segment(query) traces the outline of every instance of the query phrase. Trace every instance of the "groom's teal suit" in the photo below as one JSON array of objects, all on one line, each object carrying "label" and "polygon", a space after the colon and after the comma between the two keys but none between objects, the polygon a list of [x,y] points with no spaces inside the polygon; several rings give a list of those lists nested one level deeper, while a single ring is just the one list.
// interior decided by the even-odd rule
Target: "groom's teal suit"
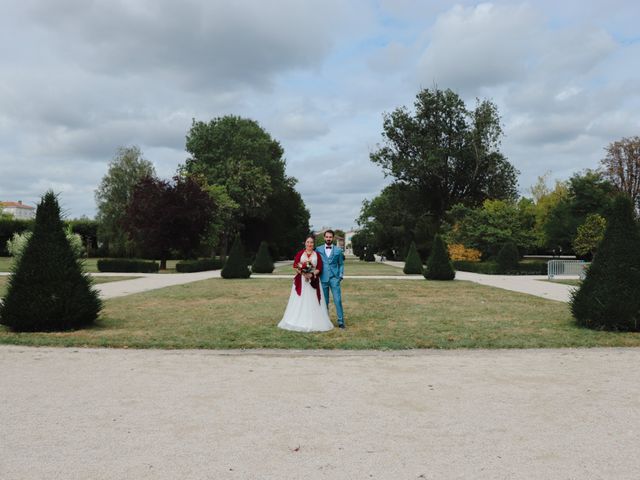
[{"label": "groom's teal suit", "polygon": [[323,268],[320,275],[320,279],[325,299],[328,307],[329,301],[329,288],[331,291],[336,309],[338,325],[344,325],[344,320],[341,296],[341,284],[344,274],[344,255],[341,249],[333,244],[330,255],[327,255],[326,245],[322,245],[316,248],[316,252],[321,256],[323,264]]}]

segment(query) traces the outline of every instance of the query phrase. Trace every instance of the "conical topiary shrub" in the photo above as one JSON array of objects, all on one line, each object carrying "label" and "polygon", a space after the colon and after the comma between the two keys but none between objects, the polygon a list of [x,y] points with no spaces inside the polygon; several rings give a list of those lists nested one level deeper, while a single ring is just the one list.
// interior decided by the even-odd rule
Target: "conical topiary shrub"
[{"label": "conical topiary shrub", "polygon": [[621,195],[614,201],[610,214],[607,219],[607,224],[603,239],[580,287],[572,293],[571,306],[572,313],[578,324],[595,329],[640,331],[640,233],[634,220],[632,203],[628,197]]},{"label": "conical topiary shrub", "polygon": [[447,248],[444,241],[440,235],[436,234],[434,240],[432,248],[424,273],[425,278],[432,280],[453,280],[455,277],[455,271],[450,260]]},{"label": "conical topiary shrub", "polygon": [[247,262],[244,254],[244,250],[239,236],[234,242],[227,260],[221,272],[221,276],[226,279],[241,278],[250,278],[251,273],[247,265]]},{"label": "conical topiary shrub", "polygon": [[511,274],[519,272],[519,260],[520,256],[516,245],[512,242],[506,242],[500,250],[496,258],[498,273],[503,274]]},{"label": "conical topiary shrub", "polygon": [[81,262],[74,252],[65,233],[63,223],[60,216],[60,208],[55,194],[49,190],[43,197],[37,208],[33,233],[19,259],[14,265],[8,283],[7,293],[0,307],[0,322],[15,331],[60,331],[74,329],[92,324],[97,318],[102,306],[97,291],[93,289],[90,278],[83,273]]},{"label": "conical topiary shrub", "polygon": [[412,241],[409,248],[407,255],[405,259],[405,264],[403,270],[405,274],[423,274],[423,268],[422,261],[416,247],[415,242]]},{"label": "conical topiary shrub", "polygon": [[252,273],[272,273],[274,269],[274,264],[269,252],[268,246],[267,242],[263,241],[261,243],[254,262],[252,266]]}]

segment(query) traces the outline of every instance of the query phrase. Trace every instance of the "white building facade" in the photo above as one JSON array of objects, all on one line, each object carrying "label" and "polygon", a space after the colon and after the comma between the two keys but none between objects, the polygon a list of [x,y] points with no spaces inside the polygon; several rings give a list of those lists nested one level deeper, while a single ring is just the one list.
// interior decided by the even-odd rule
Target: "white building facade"
[{"label": "white building facade", "polygon": [[21,200],[17,202],[0,202],[0,210],[3,213],[12,215],[15,219],[26,220],[35,218],[36,208],[23,204]]}]

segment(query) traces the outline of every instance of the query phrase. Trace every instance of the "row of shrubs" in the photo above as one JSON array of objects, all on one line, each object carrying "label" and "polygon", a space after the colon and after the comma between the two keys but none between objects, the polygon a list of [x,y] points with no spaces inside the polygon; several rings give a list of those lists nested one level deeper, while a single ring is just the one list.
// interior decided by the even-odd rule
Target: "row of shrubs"
[{"label": "row of shrubs", "polygon": [[99,259],[97,262],[97,271],[104,272],[135,273],[157,273],[159,270],[159,263],[155,261],[135,259],[116,258],[112,259]]},{"label": "row of shrubs", "polygon": [[[188,273],[224,269],[223,276],[227,278],[241,278],[250,276],[241,244],[238,239],[234,245],[226,262],[218,258],[191,260],[183,260],[176,263],[176,271],[180,273]],[[99,259],[96,266],[100,272],[142,273],[157,273],[159,269],[159,262],[149,260],[118,258],[111,259]],[[263,241],[251,269],[255,273],[271,273],[274,269],[274,264],[269,254],[267,243]]]},{"label": "row of shrubs", "polygon": [[[113,259],[101,259],[97,261],[97,265],[98,271],[103,272],[138,273],[157,273],[159,270],[159,263],[152,260],[131,259],[121,258],[115,258]],[[180,273],[188,273],[222,269],[225,263],[219,258],[213,258],[211,259],[183,260],[176,263],[176,271]]]},{"label": "row of shrubs", "polygon": [[498,274],[521,275],[547,275],[547,263],[542,261],[537,261],[533,262],[527,261],[519,261],[516,268],[502,269],[500,267],[496,261],[490,261],[478,262],[458,260],[452,262],[456,270],[484,274]]}]

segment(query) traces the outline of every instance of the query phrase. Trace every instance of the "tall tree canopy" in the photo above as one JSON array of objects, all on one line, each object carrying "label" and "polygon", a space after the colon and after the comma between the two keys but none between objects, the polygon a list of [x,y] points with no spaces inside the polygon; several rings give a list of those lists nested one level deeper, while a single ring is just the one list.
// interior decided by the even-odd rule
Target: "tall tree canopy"
[{"label": "tall tree canopy", "polygon": [[480,206],[485,199],[516,200],[517,171],[499,150],[502,133],[497,106],[488,100],[478,101],[474,109],[468,109],[459,95],[450,90],[425,89],[417,94],[413,112],[402,106],[386,116],[383,121],[383,142],[370,156],[371,161],[381,166],[387,176],[393,177],[395,181],[384,189],[378,197],[364,202],[358,222],[375,249],[390,257],[404,258],[411,241],[415,241],[422,256],[427,257],[435,235],[439,230],[449,210],[457,204],[471,208]]},{"label": "tall tree canopy", "polygon": [[124,228],[132,238],[145,248],[145,257],[161,258],[161,269],[166,269],[166,261],[172,250],[178,251],[185,258],[192,256],[201,243],[215,211],[215,204],[206,190],[202,188],[195,178],[177,176],[170,182],[148,176],[141,179],[135,186],[122,223]]},{"label": "tall tree canopy", "polygon": [[414,187],[419,194],[422,207],[439,221],[453,205],[477,206],[487,199],[516,199],[517,171],[499,150],[502,133],[497,106],[488,100],[478,101],[474,110],[469,110],[459,95],[451,90],[423,89],[416,97],[414,113],[402,107],[385,116],[383,124],[384,144],[370,155],[371,160],[379,165],[399,183]]},{"label": "tall tree canopy", "polygon": [[604,176],[622,192],[626,194],[630,197],[635,208],[636,212],[640,211],[640,137],[637,136],[629,138],[623,138],[608,145],[606,149],[607,155],[601,162]]},{"label": "tall tree canopy", "polygon": [[[232,208],[227,209],[228,221],[225,228],[219,227],[218,232],[224,253],[229,240],[238,232],[242,234],[244,243],[250,251],[256,251],[261,241],[266,240],[274,248],[287,249],[289,244],[299,242],[309,230],[309,214],[299,194],[295,189],[296,180],[285,173],[284,149],[254,120],[229,115],[216,118],[208,122],[194,121],[186,139],[186,148],[190,155],[182,169],[185,173],[202,175],[217,196],[226,195]],[[281,251],[280,255],[290,253]]]},{"label": "tall tree canopy", "polygon": [[117,256],[134,253],[135,247],[128,237],[122,226],[122,221],[133,192],[134,187],[142,177],[155,176],[155,171],[152,163],[143,158],[141,150],[136,146],[118,148],[116,155],[110,163],[108,171],[95,192],[95,196],[97,207],[97,220],[99,225],[98,234],[99,238],[108,245],[109,254]]},{"label": "tall tree canopy", "polygon": [[615,187],[598,172],[590,170],[574,174],[566,183],[567,189],[565,194],[551,207],[544,221],[543,230],[547,247],[565,252],[573,251],[573,242],[577,234],[578,227],[583,224],[589,214],[596,214],[605,215],[606,211],[615,195]]}]

